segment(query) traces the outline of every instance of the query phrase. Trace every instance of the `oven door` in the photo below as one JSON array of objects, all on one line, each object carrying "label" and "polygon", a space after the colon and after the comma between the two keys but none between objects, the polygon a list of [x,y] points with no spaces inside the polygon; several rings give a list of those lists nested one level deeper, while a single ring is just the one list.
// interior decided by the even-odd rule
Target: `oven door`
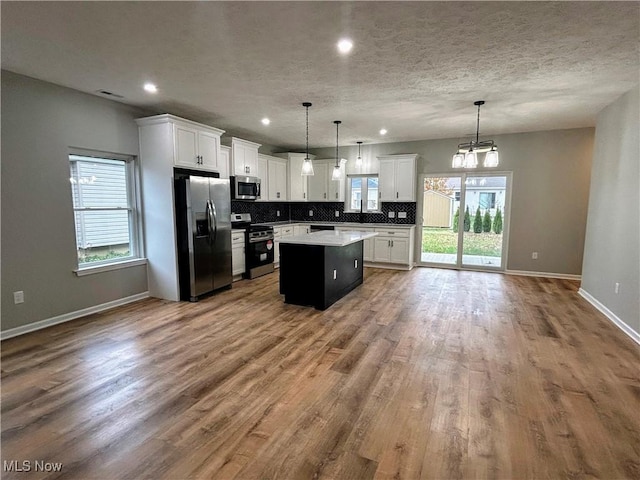
[{"label": "oven door", "polygon": [[246,249],[246,256],[247,268],[249,269],[272,263],[274,262],[274,240],[272,236],[264,238],[249,239],[248,245]]}]

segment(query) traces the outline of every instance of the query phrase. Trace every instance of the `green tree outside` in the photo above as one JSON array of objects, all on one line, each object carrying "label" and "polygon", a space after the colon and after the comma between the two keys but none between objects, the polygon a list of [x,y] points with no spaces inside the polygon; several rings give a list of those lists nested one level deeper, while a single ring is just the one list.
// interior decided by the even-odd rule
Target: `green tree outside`
[{"label": "green tree outside", "polygon": [[492,226],[492,222],[489,210],[488,208],[485,212],[483,219],[482,229],[484,233],[491,232]]},{"label": "green tree outside", "polygon": [[470,218],[469,207],[467,206],[465,211],[464,218],[464,226],[463,224],[464,230],[465,232],[469,232],[471,228],[471,222]]},{"label": "green tree outside", "polygon": [[493,232],[496,234],[501,234],[503,229],[503,225],[501,209],[498,206],[496,213],[496,214],[493,220]]},{"label": "green tree outside", "polygon": [[481,212],[479,207],[477,207],[476,214],[475,212],[473,227],[474,233],[482,233],[482,217]]}]

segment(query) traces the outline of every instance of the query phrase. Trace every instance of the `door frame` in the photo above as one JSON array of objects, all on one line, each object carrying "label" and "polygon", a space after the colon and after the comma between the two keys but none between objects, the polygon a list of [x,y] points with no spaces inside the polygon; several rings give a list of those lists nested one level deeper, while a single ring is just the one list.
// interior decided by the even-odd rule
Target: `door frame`
[{"label": "door frame", "polygon": [[[419,181],[416,226],[417,226],[414,257],[416,266],[478,271],[497,272],[504,272],[507,266],[509,233],[511,224],[510,219],[512,196],[513,171],[463,171],[461,172],[433,173],[420,173]],[[503,208],[503,233],[501,259],[500,267],[492,267],[466,266],[462,264],[463,246],[463,236],[461,232],[464,222],[459,222],[457,257],[455,264],[450,264],[427,262],[421,261],[424,206],[424,183],[426,178],[437,177],[461,177],[461,183],[460,206],[466,205],[466,188],[461,188],[468,176],[503,176],[507,178],[505,196],[505,204]]]}]

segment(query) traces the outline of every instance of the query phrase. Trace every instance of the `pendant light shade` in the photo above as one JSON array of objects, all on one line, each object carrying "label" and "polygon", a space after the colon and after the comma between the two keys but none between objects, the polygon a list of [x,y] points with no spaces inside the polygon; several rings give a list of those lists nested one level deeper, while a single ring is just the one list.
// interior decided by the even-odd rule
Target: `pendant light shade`
[{"label": "pendant light shade", "polygon": [[338,134],[339,130],[339,126],[341,123],[341,121],[337,120],[333,122],[336,126],[336,162],[332,174],[332,180],[339,181],[342,177],[342,171],[340,167],[339,146],[339,139]]},{"label": "pendant light shade", "polygon": [[475,151],[471,150],[465,154],[463,163],[463,167],[466,168],[476,168],[478,164],[477,155]]},{"label": "pendant light shade", "polygon": [[459,151],[457,153],[453,155],[452,164],[452,168],[461,168],[463,167],[464,159],[464,154]]},{"label": "pendant light shade", "polygon": [[306,176],[314,176],[314,171],[312,162],[309,156],[309,136],[308,132],[309,128],[308,111],[312,105],[313,104],[309,102],[305,102],[302,104],[306,109],[306,155],[302,165],[301,175]]},{"label": "pendant light shade", "polygon": [[487,140],[479,141],[480,107],[486,103],[480,100],[473,103],[477,107],[477,120],[476,139],[466,143],[459,144],[457,153],[452,156],[452,168],[476,168],[478,165],[478,159],[477,155],[479,151],[486,152],[483,164],[484,167],[497,167],[499,163],[499,158],[496,143],[492,140]]},{"label": "pendant light shade", "polygon": [[498,152],[494,146],[488,153],[487,151],[484,161],[484,167],[497,167],[499,163],[499,157]]},{"label": "pendant light shade", "polygon": [[358,146],[358,155],[355,164],[357,168],[361,168],[363,166],[363,162],[361,154],[361,145],[363,142],[361,141],[359,141],[357,142]]}]

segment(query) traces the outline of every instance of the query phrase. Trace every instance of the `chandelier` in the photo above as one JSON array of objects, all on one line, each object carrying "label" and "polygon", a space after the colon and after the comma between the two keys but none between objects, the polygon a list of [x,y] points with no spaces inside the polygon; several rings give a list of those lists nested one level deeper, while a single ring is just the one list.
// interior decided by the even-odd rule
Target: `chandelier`
[{"label": "chandelier", "polygon": [[453,155],[452,164],[452,168],[476,168],[478,165],[478,152],[486,152],[483,164],[484,167],[497,167],[499,163],[499,158],[496,143],[492,140],[487,140],[479,141],[480,107],[486,103],[481,100],[473,102],[478,108],[477,121],[476,139],[466,143],[459,144],[457,152]]}]

